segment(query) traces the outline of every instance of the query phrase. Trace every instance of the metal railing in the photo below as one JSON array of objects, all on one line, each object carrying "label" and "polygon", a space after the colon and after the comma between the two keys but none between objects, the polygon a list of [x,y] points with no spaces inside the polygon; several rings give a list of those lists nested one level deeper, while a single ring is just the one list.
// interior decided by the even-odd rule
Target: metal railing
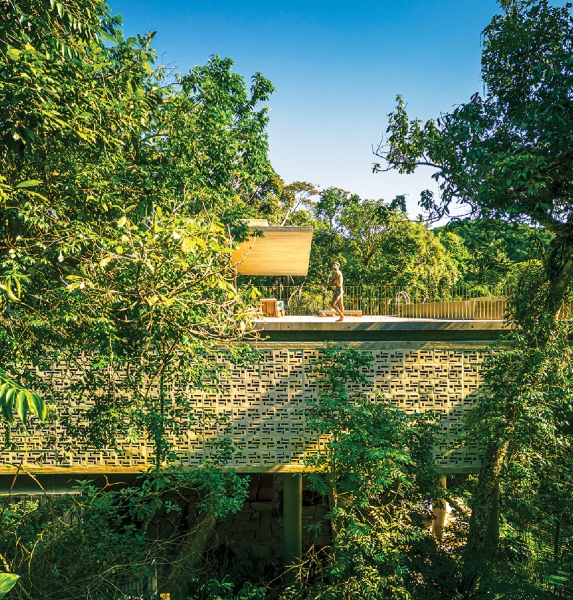
[{"label": "metal railing", "polygon": [[[443,286],[432,288],[398,288],[387,286],[344,286],[344,305],[346,311],[360,311],[365,315],[411,318],[487,319],[503,319],[511,289],[500,286]],[[258,288],[262,298],[274,298],[284,302],[287,316],[317,315],[321,311],[329,309],[332,297],[332,288],[324,286],[278,286]]]}]

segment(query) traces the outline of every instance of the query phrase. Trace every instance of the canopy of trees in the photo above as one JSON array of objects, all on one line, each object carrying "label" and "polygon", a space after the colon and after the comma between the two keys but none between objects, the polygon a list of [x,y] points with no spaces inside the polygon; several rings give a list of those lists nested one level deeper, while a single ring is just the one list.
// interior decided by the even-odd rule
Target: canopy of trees
[{"label": "canopy of trees", "polygon": [[[573,593],[573,459],[572,448],[573,377],[568,308],[573,272],[572,145],[573,6],[552,7],[547,0],[500,0],[501,11],[485,30],[482,69],[486,92],[427,124],[409,118],[400,97],[376,168],[409,173],[423,165],[433,167],[441,197],[424,192],[421,204],[436,218],[446,217],[453,202],[469,206],[471,217],[436,227],[407,218],[403,200],[364,199],[336,187],[320,191],[308,182],[283,183],[268,159],[267,126],[272,83],[257,72],[248,86],[229,60],[215,56],[183,76],[155,64],[153,33],[124,39],[120,19],[97,0],[10,0],[0,14],[0,338],[0,401],[6,448],[13,447],[11,433],[34,427],[38,420],[62,423],[69,437],[58,441],[68,450],[113,447],[118,436],[153,440],[154,469],[123,489],[99,489],[78,481],[78,495],[39,502],[5,503],[0,512],[0,598],[102,599],[135,597],[129,585],[147,580],[159,564],[162,591],[177,599],[376,599],[571,598]],[[453,476],[446,490],[440,485],[431,450],[439,433],[436,414],[406,415],[379,396],[374,403],[355,391],[369,356],[327,344],[315,369],[321,399],[307,413],[313,429],[331,435],[331,442],[313,461],[312,489],[329,498],[332,547],[309,553],[298,567],[295,585],[287,586],[278,563],[254,566],[244,558],[206,560],[205,543],[216,519],[239,509],[246,495],[247,481],[225,466],[235,450],[223,440],[200,470],[181,471],[169,439],[190,401],[181,388],[208,386],[220,373],[209,352],[223,348],[238,361],[257,360],[246,341],[253,335],[253,284],[273,283],[263,279],[236,287],[230,255],[245,234],[245,217],[265,217],[277,225],[312,225],[315,231],[310,275],[300,286],[325,285],[333,259],[341,261],[347,284],[430,291],[452,285],[514,287],[509,318],[513,328],[486,366],[484,386],[458,443],[479,443],[485,451],[480,476]],[[454,506],[456,519],[442,543],[427,532],[428,504],[446,500]],[[29,368],[48,369],[67,361],[79,374],[64,396]],[[72,420],[63,406],[97,398],[82,420]]]},{"label": "canopy of trees", "polygon": [[543,308],[551,318],[559,311],[573,274],[571,227],[572,219],[570,155],[571,150],[569,105],[573,79],[570,57],[573,40],[573,24],[570,4],[554,8],[545,0],[501,0],[502,14],[496,16],[484,31],[484,50],[482,56],[482,75],[486,88],[485,97],[475,93],[470,102],[425,124],[408,118],[403,100],[398,97],[398,107],[390,117],[387,144],[380,146],[379,153],[387,167],[409,174],[420,165],[435,167],[434,177],[440,185],[440,198],[436,200],[430,192],[422,193],[422,203],[436,218],[448,214],[451,204],[457,202],[468,206],[476,217],[497,218],[543,226],[554,236],[543,260],[549,287]]},{"label": "canopy of trees", "polygon": [[[154,66],[153,34],[124,39],[118,18],[111,16],[106,6],[90,0],[60,2],[12,2],[1,16],[0,153],[2,185],[0,267],[4,290],[5,325],[0,335],[1,362],[34,386],[23,364],[47,365],[68,359],[78,363],[87,354],[98,356],[98,368],[87,374],[76,391],[79,396],[106,389],[84,432],[92,444],[110,443],[119,432],[146,430],[157,439],[157,461],[165,459],[161,438],[165,424],[150,405],[149,390],[156,382],[164,389],[175,370],[198,386],[201,374],[209,370],[201,352],[213,341],[240,340],[250,328],[248,308],[232,285],[234,275],[230,259],[233,237],[241,234],[240,217],[256,214],[261,199],[276,178],[267,156],[267,109],[260,106],[274,89],[268,80],[256,73],[248,90],[242,77],[232,72],[232,60],[213,57],[208,64],[179,77]],[[114,371],[130,366],[141,372],[133,377],[127,399],[119,400],[120,392],[103,384]],[[42,396],[54,406],[59,400],[49,389]]]},{"label": "canopy of trees", "polygon": [[[514,539],[533,544],[525,554],[530,573],[520,574],[522,597],[533,597],[542,589],[552,597],[564,597],[569,593],[559,588],[560,582],[569,587],[572,580],[568,551],[562,552],[562,535],[571,536],[570,501],[560,495],[572,482],[570,436],[572,379],[569,338],[571,331],[567,302],[570,298],[573,277],[570,148],[570,108],[573,83],[571,48],[573,37],[572,4],[552,7],[547,0],[501,0],[501,11],[484,31],[482,70],[486,95],[475,94],[469,102],[425,124],[408,118],[402,98],[390,119],[387,139],[377,152],[385,162],[375,166],[409,173],[421,166],[431,166],[440,187],[440,199],[425,191],[421,202],[436,218],[447,214],[454,201],[466,205],[476,219],[502,219],[503,241],[478,234],[480,221],[449,227],[485,250],[478,258],[490,273],[487,263],[504,262],[508,256],[519,254],[524,243],[515,244],[517,231],[535,248],[518,272],[517,287],[509,316],[514,329],[507,340],[511,343],[492,359],[486,372],[482,400],[468,418],[468,434],[485,446],[483,465],[471,502],[472,512],[463,564],[481,562],[496,571],[507,556]],[[523,224],[533,224],[536,230],[523,229]],[[505,565],[507,571],[515,564],[509,560]]]},{"label": "canopy of trees", "polygon": [[[546,229],[522,224],[512,224],[500,219],[457,220],[440,227],[431,228],[422,220],[412,221],[406,212],[403,197],[391,201],[362,199],[357,195],[338,188],[330,188],[320,191],[311,183],[295,182],[288,185],[278,185],[278,192],[267,196],[266,215],[271,223],[277,225],[311,225],[314,231],[308,278],[293,278],[288,284],[310,287],[324,285],[330,278],[332,261],[337,260],[341,263],[347,286],[378,286],[410,293],[416,291],[422,297],[427,293],[438,293],[454,286],[466,286],[478,295],[484,292],[501,292],[505,287],[516,285],[523,269],[533,261],[541,260],[553,236]],[[273,279],[261,278],[255,281],[261,285],[272,285]]]}]

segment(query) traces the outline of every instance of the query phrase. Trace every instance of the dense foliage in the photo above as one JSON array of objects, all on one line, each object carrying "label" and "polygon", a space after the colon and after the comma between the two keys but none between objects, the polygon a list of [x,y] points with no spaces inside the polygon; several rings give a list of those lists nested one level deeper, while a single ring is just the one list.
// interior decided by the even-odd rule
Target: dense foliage
[{"label": "dense foliage", "polygon": [[[453,201],[468,205],[472,216],[435,229],[407,217],[402,196],[390,201],[366,199],[335,187],[320,191],[305,181],[285,185],[270,166],[266,128],[272,83],[255,73],[249,89],[230,61],[216,56],[182,76],[156,65],[151,34],[124,39],[120,20],[97,0],[9,0],[0,14],[0,361],[0,403],[6,448],[15,448],[14,432],[24,433],[41,419],[63,450],[114,448],[119,438],[147,444],[154,468],[128,485],[95,487],[80,481],[75,495],[15,503],[7,497],[0,508],[0,594],[15,598],[128,598],[170,593],[172,599],[379,599],[570,598],[573,591],[572,448],[573,362],[568,304],[573,274],[573,218],[571,196],[572,5],[553,7],[545,0],[500,0],[501,11],[484,31],[483,70],[485,92],[428,124],[409,119],[402,98],[392,115],[379,166],[407,173],[429,164],[440,187],[440,199],[424,192],[421,203],[435,217],[445,217]],[[381,397],[359,392],[370,357],[353,349],[326,345],[314,371],[321,394],[307,414],[311,428],[330,438],[312,462],[311,489],[327,499],[331,546],[310,551],[297,567],[296,584],[285,586],[281,564],[239,556],[218,558],[211,544],[217,519],[240,509],[249,483],[226,466],[236,450],[223,438],[199,470],[176,469],[180,418],[192,408],[189,390],[215,385],[221,372],[212,350],[229,352],[235,362],[257,360],[246,341],[253,335],[253,281],[237,288],[230,254],[244,234],[246,217],[266,217],[273,224],[314,226],[310,275],[299,288],[325,285],[333,259],[340,260],[347,285],[382,286],[405,292],[418,290],[424,299],[454,285],[467,286],[473,295],[514,287],[509,316],[513,329],[487,361],[482,388],[458,444],[481,444],[485,455],[479,476],[452,476],[445,490],[437,475],[432,450],[440,434],[435,414],[406,414]],[[443,540],[431,533],[431,508],[448,500],[454,515]],[[67,362],[77,375],[66,390],[36,373]],[[189,424],[192,431],[225,430],[226,422],[209,418]],[[78,415],[85,398],[95,399],[90,408]]]},{"label": "dense foliage", "polygon": [[[487,260],[519,251],[512,234],[525,224],[536,226],[536,255],[519,269],[510,315],[513,332],[488,364],[479,402],[467,419],[467,434],[484,446],[483,465],[469,502],[472,511],[464,559],[466,565],[482,565],[475,573],[474,587],[493,597],[508,593],[529,597],[570,597],[572,578],[568,550],[571,533],[567,495],[570,491],[572,456],[570,422],[572,378],[570,352],[570,297],[573,273],[572,240],[569,110],[573,81],[570,56],[573,37],[572,4],[554,7],[545,0],[502,0],[502,10],[485,30],[482,70],[486,94],[475,94],[470,102],[425,124],[408,118],[402,98],[390,119],[387,142],[378,149],[387,166],[407,173],[424,164],[432,167],[440,188],[439,200],[426,191],[421,202],[437,217],[447,214],[453,201],[467,205],[476,218],[505,220],[503,245],[485,241],[495,252]],[[473,224],[456,229],[468,238],[474,236]]]},{"label": "dense foliage", "polygon": [[[33,597],[65,599],[88,598],[123,598],[127,595],[149,597],[159,576],[172,584],[173,577],[184,584],[183,570],[190,578],[201,553],[201,547],[193,548],[189,541],[206,522],[237,510],[244,498],[245,480],[232,473],[224,474],[216,469],[183,473],[173,470],[139,476],[138,485],[117,489],[93,486],[87,481],[79,481],[75,495],[45,496],[13,503],[4,502],[0,515],[0,554],[5,570],[21,574],[11,597],[26,598]],[[172,564],[178,565],[180,570],[167,568]]]},{"label": "dense foliage", "polygon": [[512,223],[499,219],[488,219],[468,220],[453,220],[448,225],[433,229],[454,260],[458,263],[463,283],[470,286],[508,286],[515,287],[524,271],[535,261],[540,262],[552,238],[551,234],[544,228],[536,228],[520,223]]},{"label": "dense foliage", "polygon": [[379,154],[387,166],[403,173],[411,173],[419,166],[426,165],[435,169],[433,176],[440,185],[440,198],[435,200],[431,192],[423,192],[421,202],[436,218],[448,214],[451,204],[457,202],[468,206],[475,217],[496,218],[542,226],[554,236],[542,260],[551,286],[543,309],[550,318],[558,312],[573,275],[572,244],[572,181],[569,158],[571,149],[569,105],[573,83],[573,70],[570,59],[573,36],[573,20],[570,3],[560,7],[551,7],[547,0],[501,0],[502,13],[494,17],[484,32],[484,48],[482,56],[482,75],[485,85],[485,95],[475,94],[469,102],[423,125],[419,120],[409,120],[403,99],[399,98],[397,110],[391,115],[386,144],[380,146]]},{"label": "dense foliage", "polygon": [[[310,288],[326,284],[330,277],[332,261],[337,260],[341,263],[346,283],[351,286],[375,286],[415,293],[422,297],[434,294],[443,295],[454,286],[467,286],[480,296],[480,287],[496,291],[515,284],[524,265],[541,258],[552,237],[545,229],[522,225],[512,226],[501,220],[454,221],[446,226],[431,229],[422,221],[411,221],[405,211],[404,198],[398,197],[392,201],[362,199],[357,195],[338,188],[330,188],[319,191],[310,183],[296,182],[279,188],[279,193],[268,196],[267,215],[271,224],[312,226],[314,230],[309,272],[306,278],[293,278],[287,284]],[[267,286],[276,283],[270,278],[257,278],[257,284]]]},{"label": "dense foliage", "polygon": [[409,558],[412,548],[424,542],[427,536],[428,502],[440,497],[432,448],[436,441],[438,429],[431,413],[407,415],[380,396],[372,398],[361,392],[353,391],[357,384],[369,385],[362,371],[371,361],[370,355],[332,345],[325,348],[323,357],[316,364],[314,373],[320,390],[317,402],[312,405],[308,413],[310,428],[331,438],[327,451],[308,461],[314,472],[309,475],[311,488],[330,498],[330,518],[334,537],[332,546],[324,562],[314,569],[313,580],[299,596],[325,599],[346,598],[409,598],[408,582],[418,576]]},{"label": "dense foliage", "polygon": [[[248,92],[242,77],[232,73],[232,61],[217,58],[185,75],[168,78],[163,69],[154,67],[153,34],[124,39],[119,22],[102,3],[81,0],[65,3],[11,2],[1,18],[2,97],[0,157],[3,181],[0,269],[4,287],[5,324],[0,339],[0,360],[32,390],[40,385],[23,365],[30,363],[44,369],[70,359],[84,375],[65,393],[78,399],[95,392],[100,398],[83,429],[71,428],[75,441],[86,439],[97,447],[114,442],[116,434],[146,432],[154,440],[157,463],[165,460],[168,415],[184,409],[184,399],[173,390],[173,372],[180,374],[179,386],[198,385],[210,373],[204,354],[212,342],[241,339],[250,329],[248,306],[234,289],[231,256],[233,237],[242,234],[237,218],[253,211],[275,176],[267,158],[266,109],[258,106],[273,91],[269,81],[257,73]],[[59,405],[61,391],[43,388],[42,395],[52,406]],[[88,370],[83,359],[88,355],[98,357]],[[133,375],[125,380],[116,373],[127,370]]]},{"label": "dense foliage", "polygon": [[[6,369],[2,401],[6,447],[14,449],[14,431],[32,427],[27,410],[48,421],[47,444],[69,449],[114,447],[119,436],[147,445],[157,470],[173,461],[178,431],[175,420],[189,408],[188,388],[214,384],[219,369],[208,357],[212,347],[245,338],[252,331],[250,301],[236,292],[230,256],[235,239],[245,230],[238,218],[253,214],[276,177],[267,158],[267,109],[261,106],[273,90],[270,82],[257,73],[248,90],[242,77],[232,72],[232,60],[215,58],[180,77],[155,66],[151,34],[124,39],[120,22],[103,3],[87,0],[27,2],[4,2],[0,17],[0,223],[0,277],[3,323],[0,333],[0,362]],[[238,510],[245,493],[245,482],[222,468],[234,450],[223,440],[203,467],[192,474],[160,475],[118,494],[84,489],[82,495],[53,503],[12,507],[5,501],[2,516],[4,570],[22,575],[11,593],[15,597],[111,597],[125,595],[133,578],[137,587],[153,567],[170,586],[184,585],[183,571],[190,577],[201,551],[202,531],[210,531],[217,516]],[[78,376],[64,389],[39,373],[68,363]],[[205,425],[224,431],[225,423],[192,423],[199,435]],[[167,530],[158,526],[171,513],[181,514]],[[85,398],[96,399],[90,410],[77,414]]]}]

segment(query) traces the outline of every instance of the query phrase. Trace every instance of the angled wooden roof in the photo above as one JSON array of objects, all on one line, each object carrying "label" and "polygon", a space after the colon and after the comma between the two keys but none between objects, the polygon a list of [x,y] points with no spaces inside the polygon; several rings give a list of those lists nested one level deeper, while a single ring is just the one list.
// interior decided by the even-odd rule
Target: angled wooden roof
[{"label": "angled wooden roof", "polygon": [[233,255],[233,259],[239,275],[305,276],[308,274],[309,262],[313,231],[313,227],[270,227],[264,220],[250,221],[250,229],[262,232],[262,237],[254,236],[240,245]]}]

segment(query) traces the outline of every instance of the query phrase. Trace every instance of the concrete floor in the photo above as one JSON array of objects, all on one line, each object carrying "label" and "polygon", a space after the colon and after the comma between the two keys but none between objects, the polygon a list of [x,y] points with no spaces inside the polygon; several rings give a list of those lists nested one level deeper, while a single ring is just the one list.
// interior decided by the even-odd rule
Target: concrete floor
[{"label": "concrete floor", "polygon": [[[344,323],[388,323],[409,322],[413,323],[436,322],[446,322],[459,323],[463,322],[478,323],[503,323],[503,320],[495,320],[445,319],[419,318],[402,318],[391,316],[364,315],[361,317],[345,317]],[[306,316],[287,316],[278,318],[266,317],[263,319],[257,319],[256,322],[265,323],[282,323],[286,324],[291,323],[337,323],[338,317],[322,317],[310,315]]]}]

